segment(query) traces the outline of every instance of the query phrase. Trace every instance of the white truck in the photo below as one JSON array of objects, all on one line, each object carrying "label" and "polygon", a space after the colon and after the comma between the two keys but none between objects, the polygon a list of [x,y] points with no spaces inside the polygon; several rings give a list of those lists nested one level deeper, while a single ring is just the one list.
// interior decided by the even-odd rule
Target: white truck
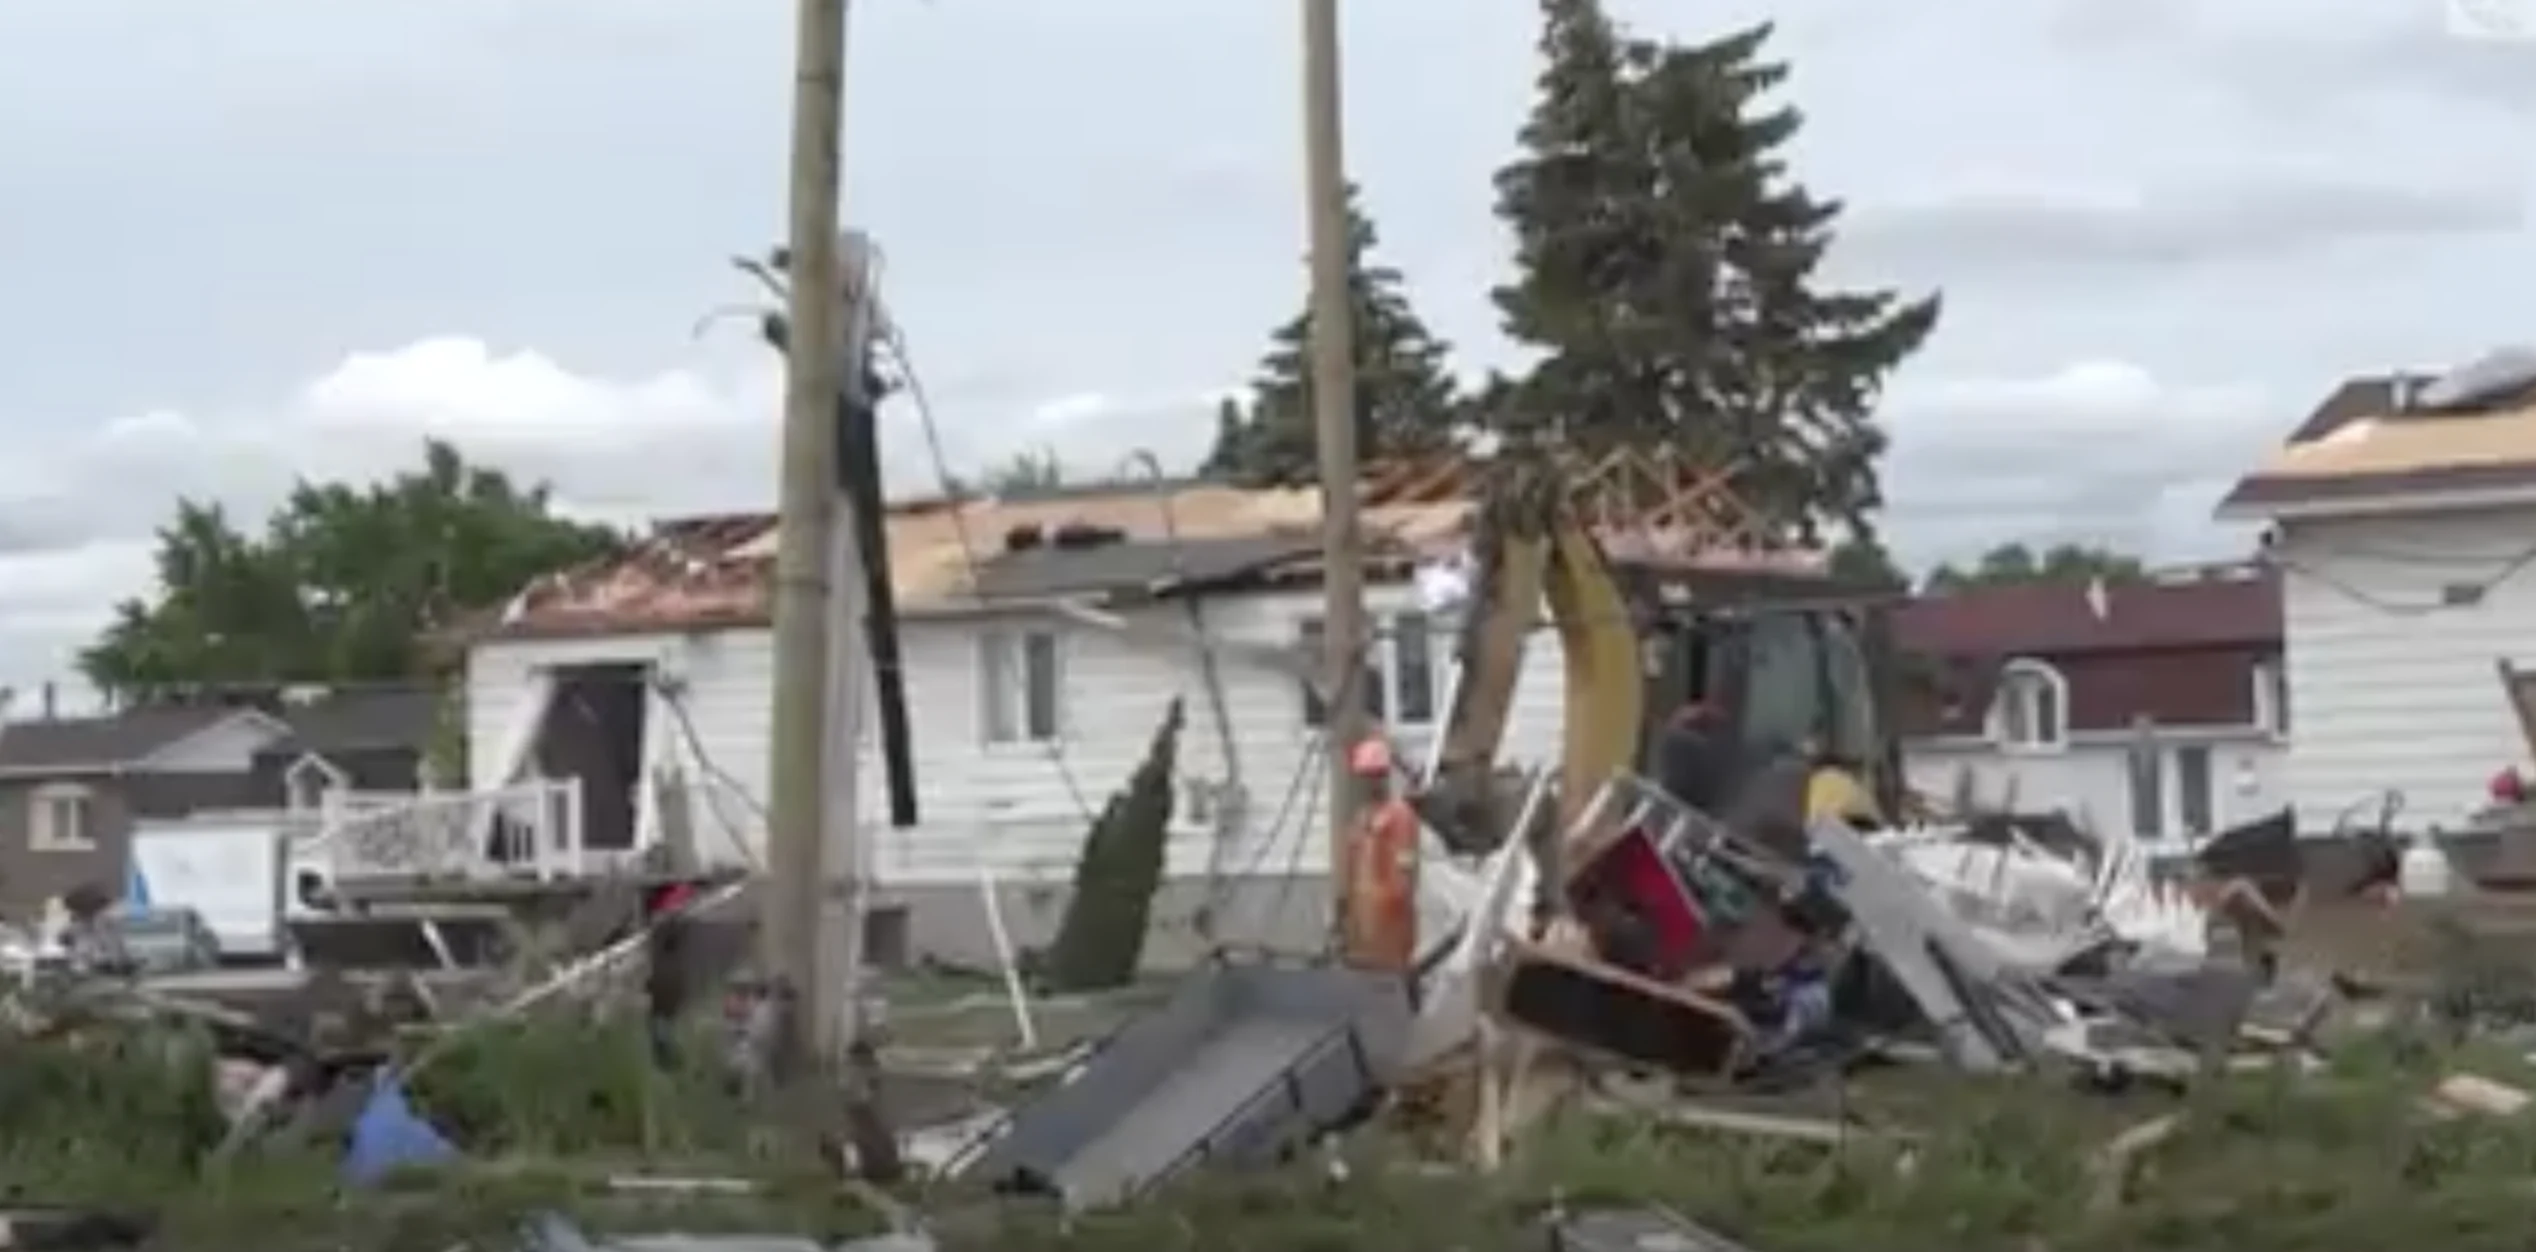
[{"label": "white truck", "polygon": [[197,914],[216,940],[224,964],[278,964],[288,960],[290,944],[285,923],[291,909],[291,818],[284,814],[243,812],[196,815],[178,819],[144,821],[136,827],[132,843],[132,876],[126,892],[128,905],[157,910],[185,909]]}]

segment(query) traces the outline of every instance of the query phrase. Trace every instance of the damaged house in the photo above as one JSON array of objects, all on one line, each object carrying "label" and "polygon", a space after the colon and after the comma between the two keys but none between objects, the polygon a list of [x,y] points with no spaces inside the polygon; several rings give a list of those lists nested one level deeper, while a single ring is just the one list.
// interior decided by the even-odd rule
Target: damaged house
[{"label": "damaged house", "polygon": [[2282,577],[2288,697],[2299,718],[2286,776],[2301,833],[2316,834],[2394,801],[2399,830],[2456,829],[2486,804],[2496,770],[2529,768],[2528,749],[2495,668],[2536,663],[2536,362],[2520,351],[2500,353],[2442,376],[2423,373],[2380,374],[2344,380],[2226,495],[2219,515],[2268,527],[2268,555]]},{"label": "damaged house", "polygon": [[[1016,945],[1042,944],[1055,929],[1085,831],[1138,763],[1168,703],[1184,701],[1170,853],[1150,954],[1166,962],[1201,952],[1200,919],[1227,941],[1317,946],[1324,934],[1326,848],[1315,732],[1321,713],[1296,679],[1296,662],[1318,655],[1318,493],[1194,483],[1051,490],[1026,497],[895,504],[886,523],[913,750],[914,824],[898,829],[875,718],[865,718],[856,779],[875,881],[874,955],[992,962],[984,886],[988,876]],[[775,534],[770,516],[730,516],[666,522],[625,559],[542,578],[468,645],[469,785],[497,789],[534,777],[580,778],[581,839],[595,849],[647,847],[680,822],[703,857],[747,862],[761,857],[773,657],[766,594]],[[1379,637],[1366,679],[1367,704],[1414,750],[1443,714],[1450,625],[1423,612],[1410,576],[1421,557],[1455,545],[1469,488],[1449,466],[1443,473],[1373,472],[1364,484],[1365,522],[1374,550],[1367,599]],[[1535,763],[1555,756],[1560,692],[1556,641],[1545,639],[1527,670],[1505,756]]]},{"label": "damaged house", "polygon": [[[1018,947],[1042,945],[1056,929],[1086,829],[1147,753],[1156,724],[1174,699],[1183,704],[1168,860],[1147,959],[1180,964],[1220,943],[1318,951],[1329,931],[1322,706],[1303,680],[1321,669],[1319,491],[1165,482],[1064,488],[1015,496],[895,503],[886,516],[887,572],[914,760],[891,763],[875,717],[866,718],[855,777],[874,893],[872,953],[989,965],[998,919]],[[667,522],[623,558],[538,579],[468,646],[469,786],[483,792],[538,778],[578,778],[581,840],[602,851],[682,842],[708,858],[749,864],[762,858],[773,656],[766,595],[775,541],[772,518],[760,514]],[[1447,712],[1457,638],[1452,606],[1481,470],[1449,461],[1373,465],[1360,486],[1372,643],[1359,697],[1409,760],[1422,758]],[[1720,475],[1632,465],[1578,480],[1599,522],[1653,541],[1689,536],[1709,545],[1740,521]],[[1527,644],[1496,761],[1516,771],[1558,760],[1565,679],[1557,636],[1536,630]],[[1626,475],[1671,472],[1670,495]]]}]

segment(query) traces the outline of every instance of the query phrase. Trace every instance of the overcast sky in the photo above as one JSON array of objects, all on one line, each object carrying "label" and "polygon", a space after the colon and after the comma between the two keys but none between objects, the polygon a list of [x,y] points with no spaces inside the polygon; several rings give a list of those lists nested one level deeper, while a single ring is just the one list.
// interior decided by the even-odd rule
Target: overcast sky
[{"label": "overcast sky", "polygon": [[[410,461],[427,431],[619,514],[767,505],[776,381],[741,329],[696,338],[698,316],[747,294],[724,261],[781,233],[791,4],[781,0],[17,0],[0,7],[0,345],[0,683],[55,673],[112,601],[146,579],[148,530],[183,492],[259,511],[293,474],[371,474]],[[1795,155],[1804,178],[1852,207],[1837,268],[1853,281],[1945,290],[1947,319],[1890,396],[1892,533],[1915,563],[2013,538],[2098,540],[2175,557],[2224,554],[2242,542],[2206,520],[2215,493],[2345,372],[2449,362],[2527,335],[2513,315],[2536,263],[2526,212],[2536,112],[2536,45],[2454,37],[2440,0],[1963,0],[1924,6],[1868,0],[1633,2],[1615,10],[1646,30],[1693,37],[1772,16],[1809,124]],[[855,11],[846,210],[887,248],[887,282],[958,469],[1048,444],[1079,473],[1106,473],[1133,448],[1192,463],[1212,430],[1207,395],[1245,376],[1268,330],[1302,298],[1297,23],[1294,0],[865,0]],[[1473,372],[1508,358],[1484,299],[1507,251],[1487,190],[1530,98],[1536,7],[1520,0],[1358,0],[1347,5],[1350,165],[1421,308]],[[887,427],[894,482],[925,485],[934,474],[910,412]]]}]

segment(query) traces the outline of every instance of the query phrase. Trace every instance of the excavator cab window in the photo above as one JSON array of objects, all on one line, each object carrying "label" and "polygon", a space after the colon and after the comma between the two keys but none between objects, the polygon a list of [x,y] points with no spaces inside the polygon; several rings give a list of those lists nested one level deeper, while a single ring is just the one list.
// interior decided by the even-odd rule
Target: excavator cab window
[{"label": "excavator cab window", "polygon": [[1824,711],[1827,732],[1822,745],[1822,755],[1848,767],[1872,769],[1882,764],[1883,745],[1877,718],[1877,692],[1865,646],[1855,625],[1845,616],[1827,614],[1816,618],[1823,646],[1828,704]]},{"label": "excavator cab window", "polygon": [[1744,627],[1744,687],[1741,703],[1740,736],[1747,746],[1766,752],[1809,751],[1818,760],[1860,768],[1877,759],[1878,743],[1868,663],[1857,632],[1840,614],[1814,611],[1784,611],[1755,614]]},{"label": "excavator cab window", "polygon": [[1820,737],[1821,711],[1825,706],[1825,666],[1821,665],[1817,638],[1806,617],[1797,613],[1761,613],[1744,622],[1745,666],[1738,735],[1747,750],[1771,754],[1801,751]]}]

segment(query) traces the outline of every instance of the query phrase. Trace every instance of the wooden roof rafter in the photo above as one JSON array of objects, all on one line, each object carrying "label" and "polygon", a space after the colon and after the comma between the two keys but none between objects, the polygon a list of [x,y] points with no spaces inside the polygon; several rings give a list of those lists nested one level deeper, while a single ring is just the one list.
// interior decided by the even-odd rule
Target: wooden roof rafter
[{"label": "wooden roof rafter", "polygon": [[1674,551],[1751,550],[1777,547],[1773,531],[1734,488],[1742,466],[1740,460],[1713,461],[1674,447],[1612,449],[1571,473],[1570,505],[1579,517],[1603,536],[1636,536],[1654,546]]}]

